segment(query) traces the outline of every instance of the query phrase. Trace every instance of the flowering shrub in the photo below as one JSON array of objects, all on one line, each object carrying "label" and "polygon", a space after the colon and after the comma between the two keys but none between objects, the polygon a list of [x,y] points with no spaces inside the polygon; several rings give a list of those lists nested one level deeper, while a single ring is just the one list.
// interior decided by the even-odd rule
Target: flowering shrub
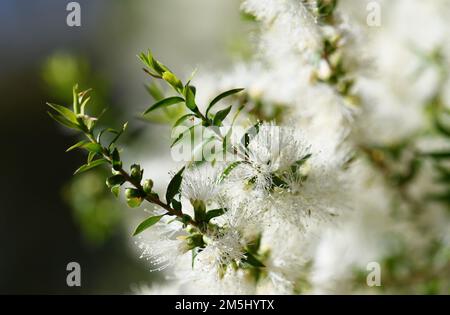
[{"label": "flowering shrub", "polygon": [[[153,269],[170,273],[173,279],[169,293],[244,293],[362,292],[369,289],[365,277],[366,265],[374,261],[382,266],[382,285],[378,289],[387,292],[448,292],[450,275],[449,192],[450,173],[449,74],[450,48],[448,44],[450,7],[447,1],[380,1],[380,5],[389,13],[380,29],[373,30],[364,25],[354,2],[331,0],[245,0],[241,9],[260,26],[256,52],[251,59],[237,64],[228,72],[202,74],[184,81],[149,52],[138,55],[151,79],[165,82],[172,91],[169,95],[154,82],[148,88],[156,103],[144,112],[144,116],[182,104],[182,108],[173,125],[172,157],[185,163],[174,174],[163,196],[154,189],[152,179],[147,178],[139,165],[124,166],[117,143],[125,129],[96,128],[99,117],[88,116],[89,91],[73,90],[73,110],[50,103],[52,119],[85,135],[86,139],[68,149],[82,148],[88,151],[87,163],[75,172],[80,173],[101,165],[111,166],[112,174],[105,183],[117,197],[123,189],[129,207],[139,207],[144,201],[154,205],[151,215],[136,227],[134,234],[144,257],[150,261]],[[428,21],[405,31],[405,17]]]}]

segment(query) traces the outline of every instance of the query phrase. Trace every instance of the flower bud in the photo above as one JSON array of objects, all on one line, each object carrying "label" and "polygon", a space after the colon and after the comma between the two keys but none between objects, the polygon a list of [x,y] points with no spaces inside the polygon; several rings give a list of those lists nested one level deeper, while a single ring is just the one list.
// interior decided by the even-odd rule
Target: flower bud
[{"label": "flower bud", "polygon": [[143,183],[143,189],[146,194],[148,194],[152,191],[153,185],[154,184],[152,180],[150,179],[146,179]]},{"label": "flower bud", "polygon": [[130,169],[131,170],[130,173],[131,177],[136,180],[139,181],[142,179],[142,173],[143,173],[140,167],[140,165],[134,164],[133,164]]}]

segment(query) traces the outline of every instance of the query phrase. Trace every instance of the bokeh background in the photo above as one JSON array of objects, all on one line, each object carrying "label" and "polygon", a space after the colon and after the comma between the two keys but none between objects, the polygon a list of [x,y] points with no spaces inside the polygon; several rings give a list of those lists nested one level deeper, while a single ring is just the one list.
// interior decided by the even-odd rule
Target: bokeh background
[{"label": "bokeh background", "polygon": [[[205,71],[210,67],[221,67],[231,61],[230,57],[245,52],[244,29],[248,26],[239,14],[239,0],[144,0],[124,1],[114,0],[78,1],[81,6],[81,27],[68,27],[66,23],[68,0],[1,0],[0,5],[0,122],[1,147],[0,216],[0,293],[59,293],[68,294],[91,293],[131,293],[143,283],[148,284],[161,278],[157,273],[149,272],[150,267],[138,258],[130,240],[132,225],[126,223],[135,213],[113,198],[104,188],[104,175],[99,171],[73,178],[72,173],[85,159],[82,153],[65,154],[65,149],[78,140],[76,136],[62,129],[47,116],[45,102],[66,103],[70,102],[72,85],[78,82],[82,88],[94,87],[94,112],[109,108],[104,118],[108,124],[119,126],[126,120],[132,121],[127,140],[145,137],[152,132],[152,126],[137,119],[135,114],[150,104],[151,100],[144,89],[145,78],[135,54],[150,48],[178,73],[188,74],[198,66]],[[81,264],[82,287],[70,287],[66,286],[66,265],[72,260]]]}]

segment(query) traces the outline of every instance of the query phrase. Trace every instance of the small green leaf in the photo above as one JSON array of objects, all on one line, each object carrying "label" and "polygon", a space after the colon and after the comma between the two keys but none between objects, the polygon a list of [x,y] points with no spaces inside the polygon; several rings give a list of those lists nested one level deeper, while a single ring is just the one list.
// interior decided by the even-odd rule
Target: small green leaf
[{"label": "small green leaf", "polygon": [[186,120],[192,117],[196,117],[196,115],[194,114],[188,114],[184,115],[177,120],[173,126],[173,128],[174,128],[180,125]]},{"label": "small green leaf", "polygon": [[259,132],[259,128],[261,124],[261,123],[259,120],[257,123],[252,126],[246,131],[241,140],[241,144],[245,147],[243,148],[247,148],[250,142]]},{"label": "small green leaf", "polygon": [[170,204],[173,199],[179,192],[182,180],[182,175],[185,169],[185,167],[184,167],[178,171],[171,180],[168,185],[166,193],[166,200],[167,204]]},{"label": "small green leaf", "polygon": [[220,177],[219,182],[221,182],[230,174],[232,170],[242,163],[244,162],[242,161],[236,161],[234,162],[233,162],[225,168]]},{"label": "small green leaf", "polygon": [[124,177],[122,175],[118,174],[119,175],[114,175],[106,179],[106,185],[110,188],[111,188],[118,185],[120,186],[121,185],[126,181]]},{"label": "small green leaf", "polygon": [[182,206],[181,202],[177,201],[178,200],[173,199],[171,203],[174,210],[175,209],[177,211],[181,212],[182,210]]},{"label": "small green leaf", "polygon": [[[128,125],[128,122],[124,123],[124,124],[122,128],[118,133],[116,130],[116,135],[110,143],[109,146],[110,149],[111,147],[111,146],[117,142],[117,141],[126,130]],[[114,129],[113,131],[115,131]]]},{"label": "small green leaf", "polygon": [[230,106],[226,108],[217,112],[214,117],[213,121],[213,125],[218,126],[220,126],[221,125],[223,120],[227,117],[231,110],[232,106]]},{"label": "small green leaf", "polygon": [[164,80],[172,86],[175,90],[180,91],[183,89],[183,85],[182,83],[173,73],[169,71],[165,71],[162,76],[163,80]]},{"label": "small green leaf", "polygon": [[210,103],[206,111],[206,117],[207,117],[209,112],[216,103],[217,103],[222,99],[229,96],[240,92],[244,90],[243,88],[237,88],[239,89],[234,89],[226,91],[215,97]]},{"label": "small green leaf", "polygon": [[118,132],[117,130],[110,128],[106,128],[104,129],[103,129],[98,133],[97,138],[97,142],[99,142],[100,144],[101,138],[102,137],[104,133],[109,132],[115,134],[119,133]]},{"label": "small green leaf", "polygon": [[125,197],[128,198],[134,198],[143,197],[142,193],[139,189],[133,188],[127,188],[125,191]]},{"label": "small green leaf", "polygon": [[54,114],[50,112],[48,112],[49,116],[56,121],[61,124],[69,128],[77,130],[82,131],[81,127],[77,124],[74,123],[62,116],[58,114]]},{"label": "small green leaf", "polygon": [[252,254],[250,253],[246,253],[246,259],[245,257],[244,262],[254,267],[265,267],[265,265]]},{"label": "small green leaf", "polygon": [[86,140],[82,140],[84,141],[81,141],[73,145],[66,150],[66,152],[69,152],[77,148],[79,148],[88,143],[90,143]]},{"label": "small green leaf", "polygon": [[80,113],[80,106],[78,94],[78,84],[75,84],[73,87],[73,111],[76,115]]},{"label": "small green leaf", "polygon": [[119,197],[120,189],[120,185],[116,185],[116,186],[111,187],[111,191],[117,199],[118,195]]},{"label": "small green leaf", "polygon": [[154,71],[161,75],[164,71],[168,71],[167,67],[166,67],[155,59],[152,54],[150,50],[146,53],[148,54],[142,53],[139,56],[139,57],[146,66],[147,66]]},{"label": "small green leaf", "polygon": [[91,162],[92,163],[86,164],[77,169],[74,173],[74,175],[84,172],[101,165],[106,163],[108,162],[107,160],[102,158]]},{"label": "small green leaf", "polygon": [[121,162],[119,153],[117,149],[118,148],[115,148],[112,153],[112,160],[113,169],[117,171],[119,171],[120,170],[122,166],[122,162]]},{"label": "small green leaf", "polygon": [[145,86],[146,89],[148,93],[152,96],[155,101],[159,101],[163,99],[164,98],[164,94],[160,87],[157,83],[153,81],[151,84]]},{"label": "small green leaf", "polygon": [[430,157],[437,160],[444,159],[449,159],[450,157],[450,151],[445,151],[439,152],[440,151],[436,152],[425,153],[422,155]]},{"label": "small green leaf", "polygon": [[159,222],[164,215],[158,215],[160,216],[155,216],[148,218],[139,224],[135,231],[134,230],[133,236],[135,236],[139,234],[155,224]]},{"label": "small green leaf", "polygon": [[85,113],[85,110],[86,106],[90,100],[91,98],[90,96],[85,99],[83,101],[80,106],[80,113],[83,114]]},{"label": "small green leaf", "polygon": [[166,107],[186,101],[183,98],[175,96],[172,97],[169,97],[161,100],[157,102],[144,112],[143,115],[145,115],[152,111],[157,109],[159,108]]},{"label": "small green leaf", "polygon": [[271,175],[272,181],[273,186],[278,187],[286,187],[287,185],[288,184],[279,177],[273,174]]},{"label": "small green leaf", "polygon": [[194,267],[195,263],[195,259],[199,252],[200,252],[200,248],[198,247],[191,249],[192,257],[191,264],[192,270]]},{"label": "small green leaf", "polygon": [[93,143],[89,142],[81,146],[83,148],[84,148],[89,151],[92,152],[99,154],[101,154],[103,151],[103,149],[101,145],[97,143]]},{"label": "small green leaf", "polygon": [[89,152],[88,155],[87,162],[88,164],[92,162],[97,155],[97,153],[93,152]]},{"label": "small green leaf", "polygon": [[224,214],[225,210],[224,208],[219,208],[221,209],[215,209],[207,211],[206,216],[206,222],[208,222],[212,219],[216,217],[220,216]]},{"label": "small green leaf", "polygon": [[296,173],[302,165],[304,165],[307,161],[312,155],[310,154],[308,154],[301,159],[295,162],[291,167],[291,169],[292,173]]},{"label": "small green leaf", "polygon": [[174,146],[184,138],[187,134],[192,132],[192,130],[200,125],[201,124],[197,124],[190,127],[186,130],[178,135],[178,136],[172,143],[170,147],[172,148]]},{"label": "small green leaf", "polygon": [[187,85],[185,94],[186,100],[186,105],[191,111],[195,111],[197,108],[197,106],[195,102],[195,98],[196,90],[194,86],[188,86]]},{"label": "small green leaf", "polygon": [[82,120],[81,121],[80,124],[84,125],[87,129],[87,130],[92,131],[96,124],[98,120],[97,118],[88,116],[86,115],[80,115],[82,114],[78,115],[78,121]]},{"label": "small green leaf", "polygon": [[65,118],[73,123],[77,124],[77,117],[72,111],[65,107],[60,105],[49,103],[47,103],[47,105],[63,116]]},{"label": "small green leaf", "polygon": [[435,126],[438,131],[442,134],[448,137],[450,137],[450,126],[446,126],[437,116],[435,119]]}]

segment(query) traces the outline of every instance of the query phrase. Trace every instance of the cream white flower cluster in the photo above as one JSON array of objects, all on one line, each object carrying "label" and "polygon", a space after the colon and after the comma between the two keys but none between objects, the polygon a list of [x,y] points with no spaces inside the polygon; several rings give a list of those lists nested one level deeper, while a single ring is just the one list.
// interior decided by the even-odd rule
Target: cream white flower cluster
[{"label": "cream white flower cluster", "polygon": [[[436,280],[433,275],[448,269],[450,242],[448,204],[432,202],[424,192],[441,193],[441,186],[435,185],[436,168],[449,167],[424,157],[428,151],[450,150],[448,138],[437,135],[427,112],[449,111],[450,102],[450,47],[448,40],[450,33],[450,5],[446,0],[429,2],[417,0],[377,1],[381,9],[381,26],[371,28],[366,23],[368,1],[300,0],[245,0],[241,9],[254,17],[260,28],[255,56],[250,60],[236,64],[230,71],[195,77],[200,105],[219,91],[239,86],[246,88],[246,101],[253,106],[239,122],[246,125],[253,115],[267,121],[259,124],[257,133],[248,139],[244,147],[238,143],[233,144],[242,154],[232,162],[194,164],[187,167],[181,183],[182,207],[191,210],[192,217],[201,208],[208,215],[220,210],[196,241],[195,234],[186,233],[182,223],[162,220],[144,234],[139,242],[145,256],[159,269],[169,268],[165,271],[171,279],[169,293],[237,294],[246,293],[292,294],[306,292],[359,292],[371,289],[355,270],[366,271],[366,264],[374,261],[385,267],[386,277],[391,286],[384,288],[389,292],[420,292],[422,287],[409,285],[408,278],[422,277],[424,286]],[[438,291],[448,289],[449,281],[441,280]]]}]

